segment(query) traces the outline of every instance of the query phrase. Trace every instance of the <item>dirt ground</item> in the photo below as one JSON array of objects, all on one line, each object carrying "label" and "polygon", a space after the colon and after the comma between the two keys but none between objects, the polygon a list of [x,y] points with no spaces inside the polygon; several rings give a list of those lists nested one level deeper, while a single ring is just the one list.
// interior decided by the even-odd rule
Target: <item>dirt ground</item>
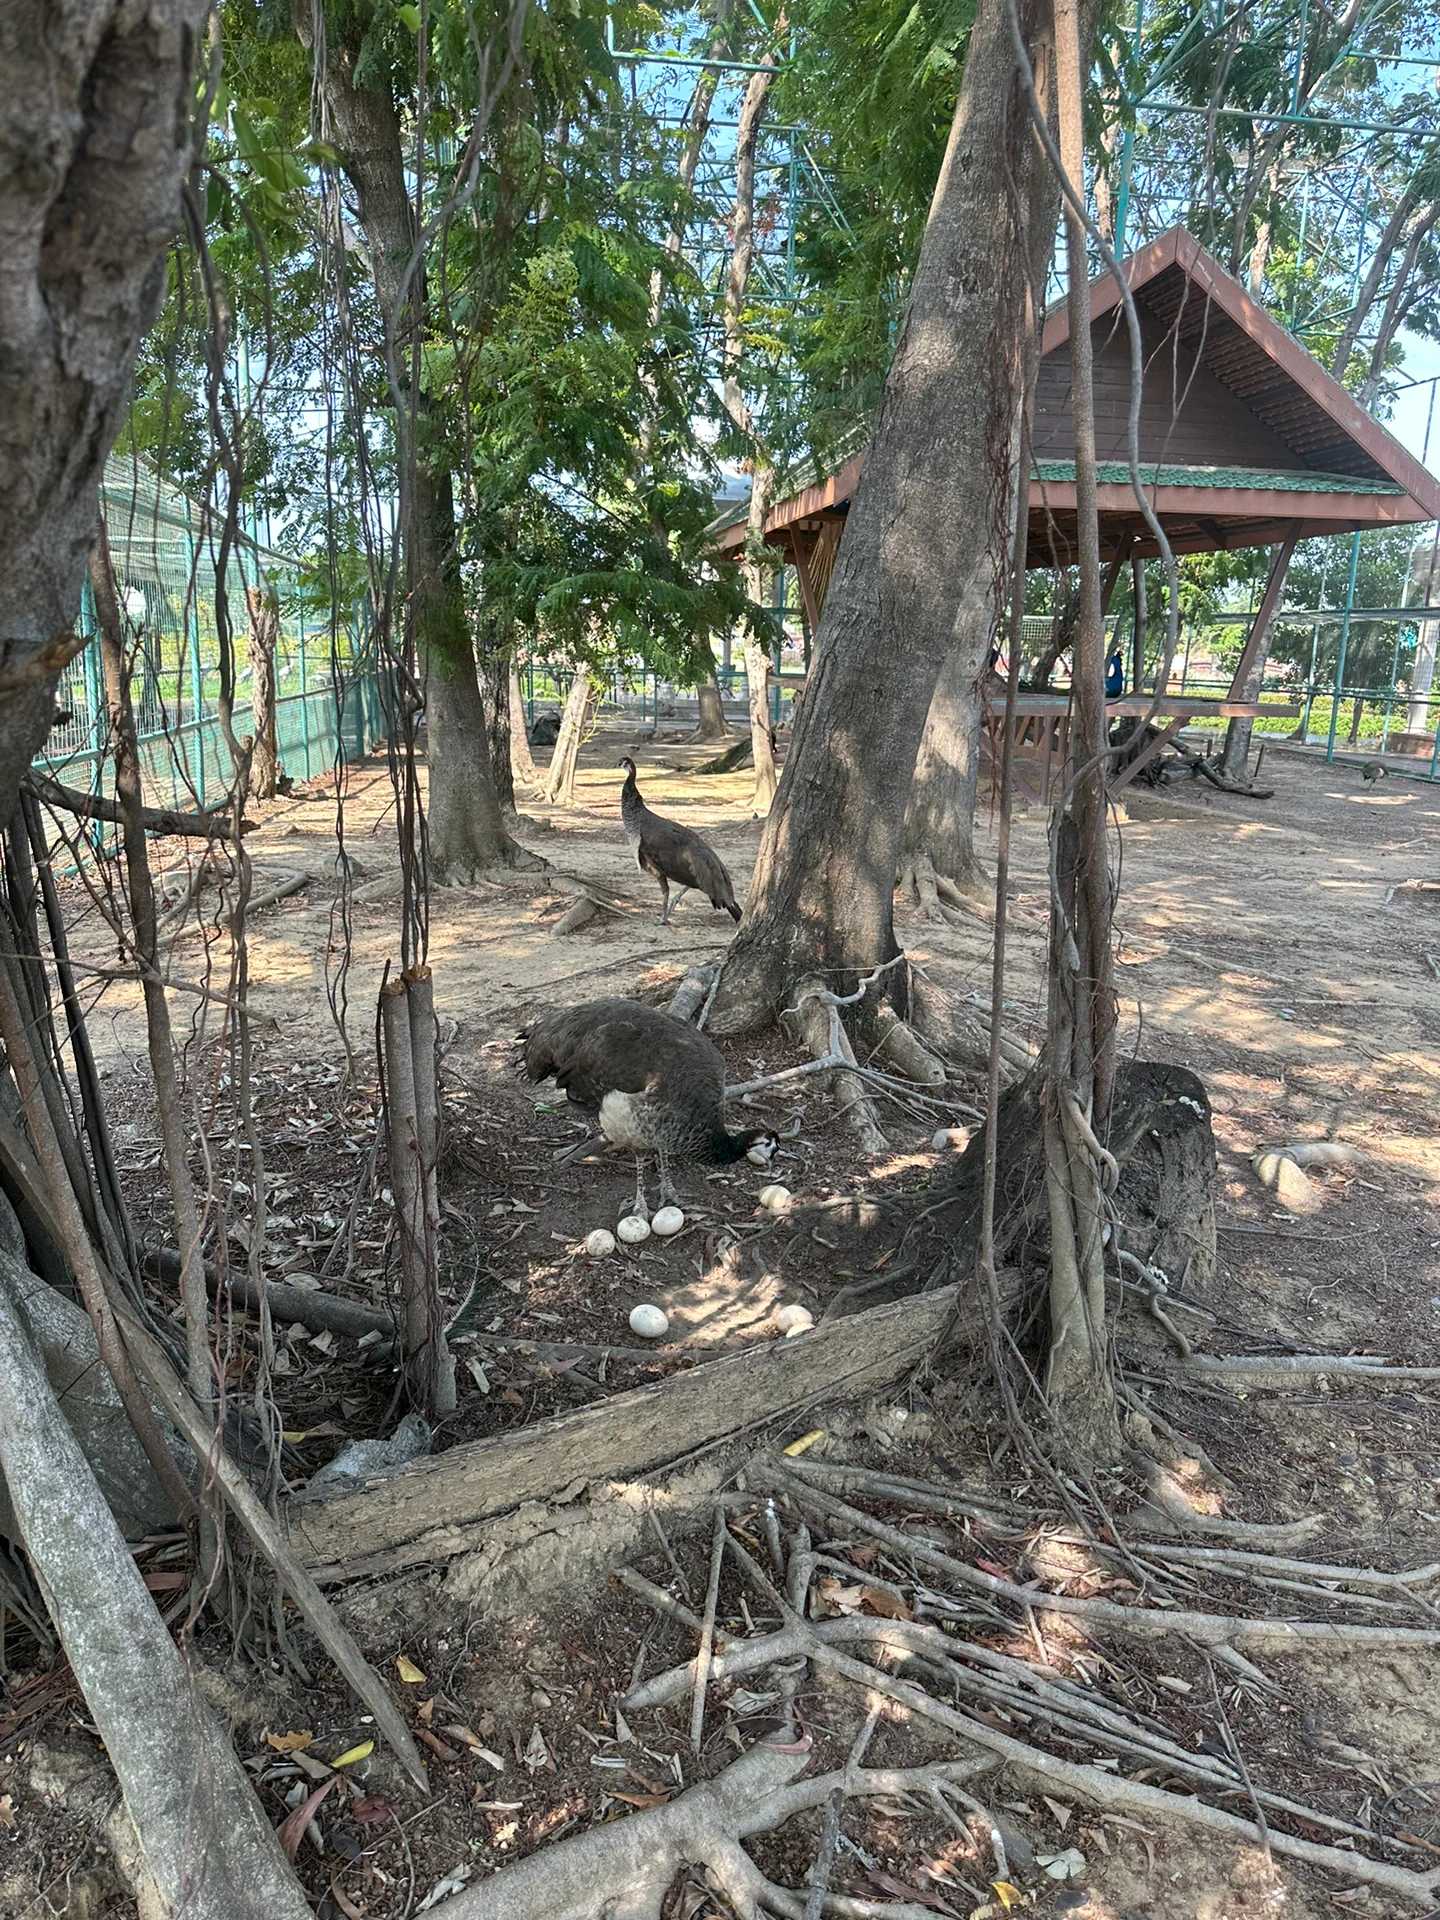
[{"label": "dirt ground", "polygon": [[[1194,1069],[1210,1090],[1221,1169],[1212,1351],[1350,1349],[1428,1365],[1440,1319],[1440,893],[1405,883],[1440,879],[1440,790],[1270,753],[1275,798],[1258,804],[1187,787],[1133,796],[1119,831],[1122,1046]],[[445,1048],[451,1139],[443,1180],[446,1296],[490,1337],[634,1346],[627,1315],[643,1299],[671,1314],[672,1338],[654,1357],[547,1366],[522,1346],[463,1348],[461,1409],[436,1446],[499,1431],[667,1371],[723,1344],[771,1337],[782,1300],[819,1307],[852,1277],[836,1257],[790,1244],[755,1205],[760,1186],[780,1179],[802,1200],[918,1190],[939,1164],[930,1131],[972,1120],[979,1087],[961,1076],[933,1108],[886,1112],[892,1152],[864,1159],[811,1080],[777,1086],[751,1110],[787,1135],[775,1169],[684,1176],[686,1230],[605,1262],[583,1257],[583,1235],[626,1210],[633,1167],[552,1159],[580,1130],[556,1092],[519,1076],[514,1035],[537,1008],[607,992],[666,994],[687,968],[719,957],[733,929],[692,894],[667,928],[619,833],[617,756],[633,750],[649,803],[705,832],[745,893],[761,827],[749,816],[749,775],[696,776],[694,746],[602,730],[585,751],[572,810],[523,803],[525,841],[559,871],[620,889],[636,906],[564,937],[550,931],[575,896],[541,874],[432,895],[428,943]],[[423,1673],[408,1689],[446,1791],[419,1814],[379,1754],[344,1814],[319,1815],[326,1852],[302,1845],[299,1863],[324,1912],[400,1920],[457,1866],[479,1875],[582,1824],[660,1802],[688,1770],[687,1700],[621,1735],[613,1711],[643,1648],[646,1672],[690,1657],[691,1637],[628,1597],[581,1588],[505,1618],[467,1609],[457,1574],[353,1602],[368,1652]],[[352,887],[345,934],[333,789],[274,802],[249,842],[260,886],[302,869],[310,884],[255,917],[248,942],[258,1132],[265,1150],[266,1270],[370,1302],[383,1298],[390,1252],[373,1123],[374,994],[398,954],[399,892],[389,774],[378,761],[351,771],[341,816]],[[1431,1385],[1346,1389],[1310,1381],[1294,1389],[1153,1386],[1157,1406],[1225,1470],[1244,1519],[1325,1518],[1309,1558],[1392,1569],[1440,1560],[1440,1422]],[[1275,1662],[1280,1694],[1242,1686],[1228,1698],[1237,1739],[1267,1780],[1312,1806],[1417,1837],[1413,1865],[1440,1862],[1434,1752],[1440,1694],[1433,1654]],[[1085,1869],[1074,1885],[1031,1875],[1033,1910],[1097,1920],[1222,1920],[1414,1911],[1229,1843],[1096,1817],[1014,1782],[994,1794],[1040,1853],[1079,1849]],[[85,1819],[83,1714],[52,1677],[20,1667],[0,1694],[0,1911],[131,1913],[102,1870]],[[836,1887],[948,1914],[1003,1908],[984,1847],[891,1808],[846,1813],[852,1849]],[[392,1392],[352,1343],[297,1335],[283,1341],[277,1385],[303,1479],[348,1436],[378,1429]],[[1017,1491],[1013,1469],[991,1461],[983,1423],[941,1383],[896,1405],[906,1424],[849,1428],[843,1457],[943,1483]],[[266,1736],[303,1728],[327,1758],[365,1736],[350,1704],[323,1684],[300,1695],[277,1680],[269,1693],[214,1687],[278,1821],[305,1771]],[[138,1001],[131,986],[94,976],[91,1028],[136,1209],[161,1196]],[[229,1185],[229,1257],[242,1258],[254,1228],[256,1179],[235,1129],[230,1064],[213,999],[178,988],[171,998],[210,1108],[195,1147]],[[1016,1030],[1037,1036],[1044,919],[1044,820],[1031,810],[1016,822],[1008,996]],[[1213,1736],[1206,1663],[1185,1642],[1106,1652],[1189,1746]],[[898,937],[940,992],[989,996],[990,929],[984,920],[935,927],[902,909]],[[1325,1137],[1360,1149],[1358,1165],[1316,1174],[1307,1209],[1287,1212],[1250,1169],[1257,1149]],[[755,1849],[765,1869],[803,1886],[819,1823],[808,1815]],[[704,1595],[706,1539],[676,1537],[681,1576],[658,1549],[634,1563],[654,1581]],[[843,1756],[859,1707],[827,1690],[807,1708],[822,1759]],[[726,1046],[731,1078],[755,1078],[801,1057],[775,1036]],[[71,942],[82,966],[114,966],[99,917],[70,885]],[[229,991],[190,938],[172,956],[172,980]],[[705,1755],[714,1772],[747,1705],[730,1699]],[[721,1253],[727,1229],[759,1252],[740,1286]],[[871,1762],[905,1764],[907,1729],[886,1721]],[[692,1920],[723,1912],[696,1884],[669,1909]],[[719,1618],[744,1631],[744,1599],[726,1579]],[[248,1380],[253,1356],[243,1339],[232,1344],[232,1384]],[[1224,1584],[1188,1604],[1256,1604]]]}]

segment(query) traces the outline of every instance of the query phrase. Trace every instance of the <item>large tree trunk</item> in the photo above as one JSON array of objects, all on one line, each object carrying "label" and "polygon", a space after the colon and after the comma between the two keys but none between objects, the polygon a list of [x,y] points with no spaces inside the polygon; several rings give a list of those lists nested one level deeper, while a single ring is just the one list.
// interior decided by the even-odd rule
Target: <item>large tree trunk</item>
[{"label": "large tree trunk", "polygon": [[[429,857],[435,879],[465,885],[490,867],[538,865],[505,831],[491,760],[486,716],[466,613],[456,544],[453,481],[443,437],[435,432],[426,397],[409,391],[409,364],[417,330],[425,329],[425,272],[408,272],[418,239],[415,214],[407,189],[400,119],[389,91],[357,80],[357,50],[334,42],[327,49],[323,84],[332,137],[353,190],[369,248],[389,363],[399,388],[399,530],[405,546],[418,671],[424,684],[429,776]],[[308,44],[309,9],[297,10],[297,28]],[[415,417],[402,419],[407,403]]]},{"label": "large tree trunk", "polygon": [[720,740],[729,737],[730,727],[724,711],[721,691],[713,664],[707,677],[697,683],[698,717],[694,738],[703,741]]},{"label": "large tree trunk", "polygon": [[274,798],[280,773],[276,698],[275,657],[279,625],[279,609],[272,590],[262,584],[246,588],[246,602],[249,621],[249,660],[252,684],[252,749],[250,765],[250,793],[258,799]]},{"label": "large tree trunk", "polygon": [[199,0],[10,0],[0,12],[0,237],[0,759],[0,823],[11,817],[19,781],[50,729],[59,672],[71,653],[88,553],[98,524],[98,489],[104,462],[121,424],[138,343],[158,311],[164,287],[164,250],[179,221],[181,186],[192,163],[196,133],[192,81],[195,47],[208,6]]},{"label": "large tree trunk", "polygon": [[988,603],[984,614],[945,659],[931,702],[915,766],[897,877],[902,897],[913,893],[918,903],[933,916],[937,912],[936,881],[956,893],[978,899],[992,891],[974,851],[974,828],[984,687],[994,623]]},{"label": "large tree trunk", "polygon": [[512,793],[517,784],[535,788],[540,784],[530,745],[525,706],[517,665],[512,658],[508,668],[509,732],[512,781]]},{"label": "large tree trunk", "polygon": [[[963,85],[916,272],[909,307],[816,638],[814,662],[779,791],[763,837],[747,911],[721,978],[710,1026],[721,1034],[767,1024],[798,980],[819,974],[834,991],[897,953],[892,924],[894,882],[915,760],[936,680],[953,643],[958,605],[977,621],[1005,562],[1016,426],[1022,391],[1029,236],[1053,231],[1057,196],[1027,122],[1004,0],[982,0],[967,51]],[[1043,8],[1021,0],[1021,30],[1041,68],[1048,69]]]}]

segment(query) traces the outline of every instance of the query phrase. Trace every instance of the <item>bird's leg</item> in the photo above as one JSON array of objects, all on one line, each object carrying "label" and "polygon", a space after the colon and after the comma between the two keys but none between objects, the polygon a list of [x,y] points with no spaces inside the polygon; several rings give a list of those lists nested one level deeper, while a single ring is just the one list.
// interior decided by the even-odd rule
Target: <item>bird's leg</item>
[{"label": "bird's leg", "polygon": [[636,1169],[637,1181],[634,1199],[631,1211],[636,1216],[647,1221],[650,1217],[650,1210],[644,1188],[644,1156],[636,1154]]},{"label": "bird's leg", "polygon": [[670,1179],[666,1154],[662,1151],[657,1155],[659,1174],[659,1193],[661,1206],[681,1207],[679,1197]]},{"label": "bird's leg", "polygon": [[669,884],[667,879],[661,874],[659,881],[662,897],[662,913],[660,922],[661,926],[668,926],[670,909]]},{"label": "bird's leg", "polygon": [[690,889],[688,885],[680,887],[671,904],[672,908],[678,906]]}]

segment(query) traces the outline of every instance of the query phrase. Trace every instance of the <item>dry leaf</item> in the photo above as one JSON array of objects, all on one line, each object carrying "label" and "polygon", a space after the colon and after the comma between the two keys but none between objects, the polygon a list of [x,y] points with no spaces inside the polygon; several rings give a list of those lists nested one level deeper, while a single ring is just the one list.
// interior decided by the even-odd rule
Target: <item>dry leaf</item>
[{"label": "dry leaf", "polygon": [[426,1677],[425,1673],[402,1653],[396,1660],[396,1670],[401,1681],[408,1685],[424,1684]]},{"label": "dry leaf", "polygon": [[361,1742],[348,1749],[330,1763],[336,1769],[355,1764],[369,1756],[374,1751],[375,1742],[372,1738]]},{"label": "dry leaf", "polygon": [[265,1741],[275,1752],[285,1754],[304,1751],[312,1745],[315,1737],[312,1731],[304,1731],[273,1733],[267,1729],[264,1734]]},{"label": "dry leaf", "polygon": [[449,1745],[424,1726],[417,1726],[414,1730],[416,1737],[441,1759],[447,1762],[456,1762],[460,1756],[457,1750]]},{"label": "dry leaf", "polygon": [[333,1775],[315,1789],[287,1817],[277,1831],[278,1842],[292,1863],[296,1860],[299,1846],[318,1808],[339,1780]]},{"label": "dry leaf", "polygon": [[861,1589],[864,1609],[871,1614],[891,1620],[911,1621],[915,1618],[912,1610],[901,1595],[882,1588],[867,1586]]},{"label": "dry leaf", "polygon": [[611,1798],[638,1809],[645,1810],[666,1804],[671,1797],[669,1793],[632,1793],[616,1790],[609,1790]]},{"label": "dry leaf", "polygon": [[542,1732],[537,1723],[533,1728],[529,1741],[522,1757],[524,1766],[533,1773],[550,1764],[551,1755]]},{"label": "dry leaf", "polygon": [[425,1700],[419,1704],[416,1713],[417,1720],[422,1724],[427,1726],[431,1723],[435,1703],[433,1697]]},{"label": "dry leaf", "polygon": [[806,1452],[819,1441],[825,1437],[825,1429],[816,1429],[807,1433],[783,1449],[784,1457],[798,1457]]},{"label": "dry leaf", "polygon": [[391,1804],[380,1796],[370,1795],[355,1800],[349,1809],[351,1817],[364,1828],[395,1819],[395,1811]]},{"label": "dry leaf", "polygon": [[8,1793],[0,1796],[0,1829],[13,1830],[16,1825],[13,1796]]},{"label": "dry leaf", "polygon": [[1042,1799],[1059,1826],[1062,1832],[1066,1829],[1073,1814],[1072,1808],[1051,1798],[1047,1795],[1042,1795]]},{"label": "dry leaf", "polygon": [[1020,1889],[1008,1881],[999,1880],[990,1884],[1003,1910],[1007,1912],[1023,1902],[1024,1896]]},{"label": "dry leaf", "polygon": [[1086,1863],[1084,1855],[1078,1849],[1070,1848],[1054,1854],[1036,1854],[1037,1862],[1049,1878],[1064,1881],[1077,1879],[1084,1871]]}]

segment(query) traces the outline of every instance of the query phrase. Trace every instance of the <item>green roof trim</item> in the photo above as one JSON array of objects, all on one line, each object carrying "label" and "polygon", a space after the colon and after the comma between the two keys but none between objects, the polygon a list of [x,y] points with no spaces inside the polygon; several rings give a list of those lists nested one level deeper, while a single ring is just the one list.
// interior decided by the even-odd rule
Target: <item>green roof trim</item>
[{"label": "green roof trim", "polygon": [[[1146,486],[1200,488],[1222,491],[1365,495],[1403,497],[1405,489],[1393,481],[1302,469],[1265,469],[1218,466],[1149,465],[1141,462],[1141,478]],[[781,500],[823,480],[828,474],[812,460],[792,470],[780,483],[776,494]],[[1044,460],[1035,463],[1034,479],[1042,483],[1074,483],[1074,461]],[[1129,485],[1130,474],[1127,462],[1106,461],[1097,464],[1097,480],[1102,485]],[[748,508],[743,500],[715,518],[708,530],[713,536],[746,520]],[[837,459],[830,471],[844,462]]]},{"label": "green roof trim", "polygon": [[[1140,473],[1145,485],[1294,493],[1341,493],[1398,496],[1404,490],[1393,481],[1299,469],[1263,469],[1221,466],[1140,465]],[[1075,481],[1074,461],[1037,461],[1035,473],[1040,482],[1067,483]],[[1097,463],[1097,480],[1102,485],[1129,485],[1130,471],[1126,462],[1109,461]]]}]

